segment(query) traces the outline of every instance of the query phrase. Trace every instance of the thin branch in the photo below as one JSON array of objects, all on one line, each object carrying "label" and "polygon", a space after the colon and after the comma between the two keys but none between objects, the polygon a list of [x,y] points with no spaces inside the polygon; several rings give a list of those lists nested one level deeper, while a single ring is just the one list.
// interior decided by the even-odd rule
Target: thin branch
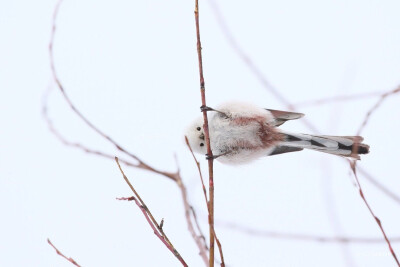
[{"label": "thin branch", "polygon": [[[187,136],[185,136],[185,138],[186,144],[196,164],[199,174],[202,185],[204,197],[208,212],[209,214],[209,209],[207,196],[206,189],[204,182],[202,173],[199,162],[195,156],[188,140]],[[217,236],[214,226],[213,227],[212,231],[213,230],[219,251],[221,260],[221,266],[224,267],[225,265],[224,259],[221,242],[220,241]]]},{"label": "thin branch", "polygon": [[133,200],[140,209],[151,227],[153,229],[154,233],[164,244],[182,264],[184,266],[188,266],[179,253],[174,247],[164,232],[162,228],[157,222],[154,218],[152,214],[142,199],[136,191],[132,185],[123,171],[120,165],[117,157],[114,158],[122,175],[125,181],[128,185],[132,191],[134,193],[135,197],[128,198],[128,200]]},{"label": "thin branch", "polygon": [[[190,207],[195,224],[199,234],[199,236],[203,241],[204,248],[208,251],[209,249],[207,245],[205,236],[198,222],[197,215],[193,206],[190,206]],[[208,259],[207,261],[207,267],[208,265]]]},{"label": "thin branch", "polygon": [[388,96],[396,94],[400,92],[400,86],[395,89],[385,93],[381,95],[380,99],[376,102],[374,106],[368,111],[362,123],[357,132],[357,134],[358,136],[367,124],[369,120],[371,115],[377,110]]},{"label": "thin branch", "polygon": [[382,224],[380,220],[374,213],[365,197],[360,183],[357,175],[356,168],[356,161],[351,161],[349,160],[352,171],[359,190],[359,193],[362,199],[369,211],[372,217],[374,218],[378,225],[380,229],[387,244],[392,255],[398,266],[400,266],[400,263],[392,247],[391,243],[386,234],[383,228]]},{"label": "thin branch", "polygon": [[[186,187],[185,187],[181,178],[179,168],[177,174],[178,172],[176,183],[180,190],[184,206],[185,212],[185,216],[188,228],[189,231],[192,237],[195,241],[197,246],[199,249],[199,253],[204,262],[207,267],[209,259],[207,255],[207,246],[205,242],[205,238],[199,226],[195,212],[192,206],[190,205],[188,200]],[[193,220],[199,231],[199,236],[194,229],[193,222],[192,224],[191,214],[193,219]]]},{"label": "thin branch", "polygon": [[277,99],[288,106],[290,105],[290,103],[268,80],[258,67],[254,63],[252,60],[241,47],[235,38],[227,25],[219,8],[215,0],[208,0],[213,10],[218,23],[222,30],[223,35],[224,35],[228,42],[236,53],[242,60],[265,88],[271,92]]},{"label": "thin branch", "polygon": [[217,243],[218,248],[220,256],[221,261],[220,265],[221,267],[225,267],[224,256],[223,257],[222,245],[215,231],[214,225],[212,229],[212,230],[214,234],[216,243]]},{"label": "thin branch", "polygon": [[[262,230],[256,229],[242,225],[226,222],[219,222],[215,222],[222,227],[230,229],[249,235],[260,238],[267,238],[284,239],[292,241],[320,242],[327,243],[376,243],[386,243],[386,240],[382,239],[381,237],[377,238],[362,237],[344,236],[336,236],[332,237],[326,236],[321,236],[304,234],[290,233],[274,231]],[[391,242],[400,242],[400,236],[391,238]]]},{"label": "thin branch", "polygon": [[[212,149],[211,151],[208,123],[207,111],[204,110],[203,112],[205,140],[207,148],[207,153],[209,156],[208,160],[209,178],[209,216],[209,231],[210,235],[209,252],[209,267],[214,267],[214,245],[215,241],[214,228],[214,195],[213,158]],[[199,66],[200,89],[202,106],[206,106],[205,87],[204,77],[203,73],[202,50],[200,35],[199,14],[199,7],[198,0],[195,0],[195,22],[196,28],[197,50]]]},{"label": "thin branch", "polygon": [[[44,104],[42,111],[42,115],[46,122],[51,133],[55,135],[58,140],[65,145],[69,147],[76,148],[83,151],[83,152],[101,157],[113,160],[114,156],[110,154],[97,150],[89,148],[79,143],[69,141],[57,131],[49,117],[48,118],[47,108]],[[146,164],[140,163],[134,163],[124,159],[120,159],[119,161],[128,166],[146,170],[151,171],[164,176],[172,180],[176,181],[176,174],[168,172],[162,171],[157,170],[150,166]]]},{"label": "thin branch", "polygon": [[138,168],[146,169],[159,174],[166,176],[171,179],[175,180],[176,174],[157,170],[152,167],[144,162],[139,158],[135,155],[124,148],[109,136],[102,131],[87,119],[77,108],[73,103],[67,94],[62,83],[57,74],[56,71],[54,59],[54,41],[56,33],[56,21],[57,17],[61,4],[64,0],[60,0],[57,4],[53,14],[52,28],[50,40],[49,45],[49,54],[51,70],[53,78],[56,83],[59,90],[62,94],[63,97],[73,112],[90,128],[108,141],[115,146],[115,148],[137,161]]},{"label": "thin branch", "polygon": [[362,93],[350,95],[338,95],[336,96],[319,99],[312,100],[308,100],[291,104],[293,108],[297,109],[300,107],[306,107],[322,105],[348,101],[365,99],[368,98],[377,97],[382,95],[382,92],[371,92],[367,93]]},{"label": "thin branch", "polygon": [[[392,247],[391,243],[386,234],[382,225],[381,221],[374,213],[367,200],[365,196],[358,178],[356,165],[356,161],[349,161],[350,167],[354,175],[355,181],[359,190],[359,193],[362,199],[369,211],[372,217],[374,218],[378,225],[388,246],[391,253],[398,266],[400,267],[400,263]],[[362,123],[357,132],[357,135],[360,135],[362,131],[368,123],[371,116],[381,105],[388,96],[395,94],[400,92],[400,86],[395,89],[383,94],[377,102],[371,108],[367,113]],[[355,147],[355,151],[359,148]]]},{"label": "thin branch", "polygon": [[68,261],[74,265],[78,267],[81,267],[75,260],[70,257],[65,256],[62,252],[55,247],[50,240],[51,239],[47,239],[48,244],[55,250],[57,254],[64,258]]},{"label": "thin branch", "polygon": [[202,186],[204,197],[205,201],[207,205],[207,210],[208,208],[208,202],[207,193],[203,178],[202,172],[200,167],[200,163],[199,162],[195,156],[191,147],[188,140],[187,136],[185,136],[185,141],[188,148],[196,164],[198,171]]},{"label": "thin branch", "polygon": [[[218,23],[221,28],[223,34],[227,40],[229,45],[231,46],[237,55],[243,62],[258,80],[266,90],[270,92],[277,99],[282,103],[290,110],[295,110],[293,104],[274,86],[272,84],[266,77],[253,61],[251,58],[239,44],[235,38],[227,25],[219,8],[215,0],[209,0],[209,1]],[[317,129],[312,123],[307,120],[307,118],[303,118],[302,121],[307,127],[316,133],[318,133]]]}]

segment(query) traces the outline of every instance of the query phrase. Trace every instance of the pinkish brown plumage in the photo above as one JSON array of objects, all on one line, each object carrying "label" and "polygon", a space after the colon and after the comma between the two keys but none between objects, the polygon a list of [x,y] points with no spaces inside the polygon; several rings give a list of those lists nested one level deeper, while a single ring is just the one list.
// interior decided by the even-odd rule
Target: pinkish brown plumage
[{"label": "pinkish brown plumage", "polygon": [[[363,138],[358,136],[322,136],[290,133],[277,127],[289,120],[301,118],[304,114],[291,112],[263,109],[251,104],[240,102],[225,103],[216,109],[208,109],[213,112],[209,115],[209,121],[210,143],[213,154],[218,160],[224,163],[235,164],[247,163],[263,156],[273,155],[303,150],[304,148],[355,159],[359,159],[359,154],[365,154],[369,152],[369,146],[362,143]],[[206,154],[206,148],[204,139],[203,124],[202,118],[198,118],[187,130],[186,135],[194,151],[201,153]]]}]

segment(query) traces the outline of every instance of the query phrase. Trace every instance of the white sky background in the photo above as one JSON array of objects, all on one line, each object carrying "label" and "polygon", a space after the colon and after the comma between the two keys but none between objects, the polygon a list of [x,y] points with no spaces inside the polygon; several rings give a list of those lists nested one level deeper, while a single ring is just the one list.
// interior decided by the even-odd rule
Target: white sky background
[{"label": "white sky background", "polygon": [[[114,163],[64,146],[50,133],[41,115],[41,99],[51,80],[47,49],[55,1],[0,1],[0,8],[0,212],[0,266],[73,266],[56,254],[46,241],[49,237],[56,246],[83,266],[179,266],[179,262],[154,235],[139,210],[133,203],[116,201],[115,197],[132,195]],[[195,165],[182,140],[184,128],[199,112],[200,100],[193,10],[195,1],[78,1],[66,0],[60,10],[55,48],[56,69],[73,102],[92,122],[145,161],[160,169],[175,171],[174,153],[176,153],[192,204],[196,208],[203,230],[207,232],[206,210]],[[328,236],[382,237],[380,230],[366,208],[352,182],[347,162],[330,155],[306,151],[262,159],[252,164],[236,167],[215,164],[215,208],[216,230],[222,243],[227,266],[396,266],[385,243],[340,245],[250,236],[223,226],[222,222],[230,222],[260,230]],[[392,90],[400,84],[400,22],[398,1],[237,1],[219,0],[218,4],[236,39],[275,87],[293,103],[338,95]],[[238,57],[225,39],[208,1],[200,1],[200,16],[207,98],[210,107],[229,100],[246,100],[267,108],[286,109],[259,82]],[[179,191],[174,183],[161,176],[125,167],[126,173],[157,219],[165,218],[164,229],[175,246],[190,266],[203,266],[196,247],[187,230]],[[400,181],[398,171],[399,96],[393,96],[373,115],[363,134],[372,151],[359,164],[383,184],[400,195]],[[375,98],[319,106],[299,108],[324,135],[354,135]],[[53,90],[49,100],[50,116],[59,130],[70,140],[115,154],[113,147],[87,128],[70,110],[58,91]],[[375,212],[382,221],[389,237],[400,236],[400,206],[375,188],[360,175],[365,194]],[[283,128],[301,132],[310,132],[300,121],[286,123]],[[392,243],[399,257],[400,243]],[[205,174],[206,160],[199,156]]]}]

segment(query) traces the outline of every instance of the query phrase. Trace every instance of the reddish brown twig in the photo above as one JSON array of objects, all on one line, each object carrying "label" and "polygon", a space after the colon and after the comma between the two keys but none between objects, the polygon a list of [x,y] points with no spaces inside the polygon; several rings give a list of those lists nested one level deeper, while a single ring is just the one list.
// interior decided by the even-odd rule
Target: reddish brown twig
[{"label": "reddish brown twig", "polygon": [[202,172],[200,167],[200,163],[199,162],[195,156],[191,147],[188,140],[187,136],[185,136],[185,141],[188,148],[194,160],[197,167],[198,171],[202,186],[204,196],[207,206],[207,210],[208,208],[208,202],[207,193],[203,178]]},{"label": "reddish brown twig", "polygon": [[381,95],[381,96],[377,102],[375,104],[367,113],[362,123],[357,132],[357,135],[360,135],[361,132],[367,124],[369,120],[371,115],[377,110],[388,96],[393,95],[400,92],[400,86],[395,89],[385,93]]},{"label": "reddish brown twig", "polygon": [[154,233],[164,244],[182,264],[184,266],[188,266],[179,253],[174,247],[164,232],[162,228],[154,218],[152,214],[140,196],[136,191],[123,171],[120,165],[117,157],[114,158],[122,175],[125,181],[128,185],[136,197],[124,198],[120,198],[126,200],[133,200],[140,209],[151,227],[153,229]]},{"label": "reddish brown twig", "polygon": [[[355,181],[359,190],[359,193],[362,199],[369,211],[371,215],[377,223],[385,239],[390,251],[398,266],[400,266],[400,263],[391,245],[391,243],[387,236],[385,231],[379,218],[375,215],[366,198],[363,191],[360,183],[358,177],[356,170],[356,161],[349,161],[350,167],[354,175]],[[371,116],[381,105],[388,96],[395,94],[400,92],[400,85],[399,87],[384,94],[380,98],[372,107],[367,113],[361,125],[358,130],[357,135],[360,135],[362,131],[368,123]]]},{"label": "reddish brown twig", "polygon": [[[209,252],[209,266],[212,267],[214,266],[214,249],[215,237],[213,229],[214,227],[214,192],[213,169],[213,156],[210,144],[210,139],[208,125],[208,120],[207,111],[203,111],[204,126],[205,140],[207,148],[208,159],[209,181],[209,201],[208,205],[209,217],[209,231],[210,235]],[[199,9],[198,0],[195,0],[195,22],[196,28],[197,50],[199,66],[200,88],[202,106],[206,107],[205,86],[204,77],[203,73],[202,54],[202,49],[200,36],[199,13]]]},{"label": "reddish brown twig", "polygon": [[[204,197],[207,208],[207,210],[209,209],[208,205],[209,201],[208,203],[206,188],[204,182],[202,173],[199,162],[195,156],[189,142],[187,137],[185,135],[185,138],[186,144],[196,164],[200,178],[203,190]],[[223,253],[222,248],[222,246],[216,234],[214,226],[213,225],[213,230],[219,251],[220,255],[221,262],[221,266],[224,267],[225,265]]]},{"label": "reddish brown twig", "polygon": [[[185,212],[185,216],[188,228],[189,231],[195,241],[197,246],[199,250],[200,255],[204,262],[207,267],[208,264],[208,259],[209,259],[207,255],[207,246],[205,242],[205,238],[200,228],[194,208],[190,205],[188,200],[186,188],[183,183],[182,179],[180,175],[180,170],[178,166],[176,185],[177,184],[181,192],[181,194],[184,206]],[[199,234],[198,233],[197,235],[192,222],[192,217],[198,230]]]},{"label": "reddish brown twig", "polygon": [[[204,234],[198,222],[197,215],[193,207],[194,206],[190,206],[190,207],[195,224],[199,234],[200,239],[202,239],[204,243],[203,243],[205,250],[209,250],[208,248],[206,239]],[[207,261],[207,267],[208,265],[208,259]]]},{"label": "reddish brown twig", "polygon": [[372,217],[374,218],[378,225],[382,233],[392,255],[398,266],[400,266],[400,263],[391,245],[391,243],[386,234],[380,220],[374,213],[365,197],[360,183],[357,175],[356,168],[356,162],[354,161],[350,161],[350,165],[358,188],[359,189],[359,193],[362,199],[369,211]]},{"label": "reddish brown twig", "polygon": [[220,264],[221,267],[225,267],[224,256],[223,257],[222,245],[215,231],[215,228],[212,229],[215,237],[215,240],[217,244],[219,251],[221,263]]},{"label": "reddish brown twig", "polygon": [[49,239],[47,239],[48,244],[53,247],[53,248],[56,252],[59,255],[64,258],[68,261],[74,265],[78,267],[81,267],[75,260],[70,257],[65,256],[62,252],[55,247]]},{"label": "reddish brown twig", "polygon": [[[386,243],[386,240],[382,239],[381,237],[377,238],[364,237],[344,236],[332,236],[334,237],[326,236],[311,235],[305,234],[291,233],[275,231],[262,230],[253,228],[246,226],[228,222],[218,222],[217,220],[216,224],[226,228],[230,229],[249,235],[260,238],[266,238],[284,239],[294,241],[312,242],[333,243],[365,243],[369,244],[378,243]],[[400,236],[390,238],[392,242],[400,242]]]}]

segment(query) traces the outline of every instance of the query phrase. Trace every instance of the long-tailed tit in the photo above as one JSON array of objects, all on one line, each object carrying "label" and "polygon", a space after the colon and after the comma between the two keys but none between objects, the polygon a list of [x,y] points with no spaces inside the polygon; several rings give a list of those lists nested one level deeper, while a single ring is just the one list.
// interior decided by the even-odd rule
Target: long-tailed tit
[{"label": "long-tailed tit", "polygon": [[[300,151],[304,148],[349,158],[356,159],[360,159],[359,154],[365,154],[369,153],[369,146],[362,143],[364,137],[358,136],[329,136],[291,133],[277,127],[289,120],[299,119],[305,114],[278,110],[264,109],[248,103],[236,102],[232,102],[221,105],[216,110],[208,107],[202,107],[203,110],[209,111],[209,129],[211,149],[213,153],[213,157],[218,159],[221,163],[236,164],[247,163],[263,156],[268,156],[291,152]],[[187,129],[186,134],[193,151],[203,154],[207,153],[205,138],[203,127],[204,122],[202,116],[194,121],[192,125]]]}]

